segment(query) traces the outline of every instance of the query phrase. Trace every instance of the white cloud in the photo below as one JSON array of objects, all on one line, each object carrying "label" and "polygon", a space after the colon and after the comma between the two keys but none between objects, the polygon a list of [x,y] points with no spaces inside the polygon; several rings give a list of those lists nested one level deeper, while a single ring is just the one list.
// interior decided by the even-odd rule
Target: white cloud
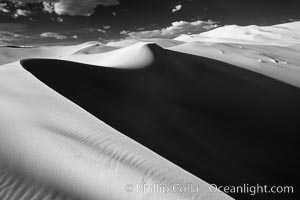
[{"label": "white cloud", "polygon": [[10,11],[7,7],[7,4],[5,3],[0,3],[0,12],[6,13],[10,13]]},{"label": "white cloud", "polygon": [[61,23],[65,20],[63,18],[59,17],[55,20],[58,20],[56,21]]},{"label": "white cloud", "polygon": [[43,5],[44,9],[43,7],[44,12],[50,13],[50,14],[55,12],[54,9],[54,3],[47,2],[43,2]]},{"label": "white cloud", "polygon": [[124,30],[120,32],[120,34],[125,35],[131,34],[129,33],[131,32]]},{"label": "white cloud", "polygon": [[102,33],[106,33],[108,31],[98,28],[97,31]]},{"label": "white cloud", "polygon": [[0,45],[11,45],[12,43],[24,40],[29,38],[31,37],[27,36],[11,32],[7,31],[1,31],[0,29]]},{"label": "white cloud", "polygon": [[54,4],[54,9],[57,14],[62,15],[73,15],[90,16],[92,13],[93,15],[94,10],[98,5],[109,6],[113,5],[117,5],[119,4],[118,0],[71,0],[62,0]]},{"label": "white cloud", "polygon": [[63,18],[59,17],[50,17],[49,19],[52,21],[61,23],[65,20]]},{"label": "white cloud", "polygon": [[21,9],[17,9],[13,16],[14,17],[16,18],[20,16],[28,16],[32,14],[32,12],[28,10]]},{"label": "white cloud", "polygon": [[172,23],[172,26],[165,28],[157,30],[143,31],[131,32],[123,30],[120,34],[125,35],[126,35],[130,38],[174,38],[182,34],[193,33],[199,33],[213,29],[217,27],[217,23],[213,21],[209,20],[207,21],[203,21],[199,20],[199,21],[190,22],[182,21],[177,21]]},{"label": "white cloud", "polygon": [[8,14],[12,15],[12,17],[16,18],[20,16],[28,16],[32,14],[32,12],[30,10],[22,9],[19,8],[14,11],[10,10],[10,9],[7,3],[0,3],[0,12],[6,13],[10,13]]},{"label": "white cloud", "polygon": [[40,37],[49,38],[54,38],[60,40],[67,39],[68,37],[63,35],[59,33],[51,32],[46,32],[41,34],[40,33]]},{"label": "white cloud", "polygon": [[181,5],[176,5],[178,6],[174,6],[176,7],[172,9],[173,14],[174,13],[181,10],[183,6]]},{"label": "white cloud", "polygon": [[119,1],[117,0],[9,0],[11,1],[18,4],[22,5],[29,3],[38,3],[42,2],[43,3],[44,11],[49,13],[53,13],[54,12],[59,15],[63,15],[84,16],[89,16],[93,14],[94,10],[98,5],[107,6],[114,6],[119,5]]},{"label": "white cloud", "polygon": [[26,36],[10,32],[6,31],[0,31],[0,35],[1,41],[14,41],[22,39],[28,38],[30,37]]}]

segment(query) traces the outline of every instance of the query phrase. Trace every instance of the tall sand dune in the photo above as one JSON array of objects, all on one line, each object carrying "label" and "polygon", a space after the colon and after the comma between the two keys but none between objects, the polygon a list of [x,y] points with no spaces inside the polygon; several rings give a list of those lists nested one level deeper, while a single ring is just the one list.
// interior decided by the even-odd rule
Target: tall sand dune
[{"label": "tall sand dune", "polygon": [[[23,67],[17,62],[1,66],[0,71],[0,108],[1,112],[0,119],[0,199],[20,199],[25,200],[42,199],[74,199],[93,200],[106,199],[110,200],[159,199],[173,200],[190,199],[233,199],[221,192],[211,192],[209,184],[186,171],[109,126],[64,97],[65,93],[78,94],[88,101],[93,94],[86,90],[98,87],[97,81],[101,81],[100,74],[94,72],[106,69],[99,66],[91,66],[59,60],[38,60],[31,59],[21,61]],[[100,106],[94,104],[100,96],[104,95],[103,100],[109,100],[117,87],[105,85],[112,88],[97,91],[97,99],[93,99],[91,105],[98,113]],[[160,184],[164,187],[175,188],[175,190],[165,191],[144,192],[137,189],[144,184],[151,185]],[[188,187],[191,183],[196,190],[192,192],[179,192],[178,186]],[[123,73],[123,69],[109,69],[114,71]],[[142,138],[148,137],[145,133],[140,132]],[[44,83],[57,90],[60,94],[48,87]],[[47,83],[50,79],[54,81],[54,85]],[[88,77],[93,73],[97,77]],[[83,82],[92,81],[91,85]],[[126,113],[121,110],[120,116]],[[151,50],[151,45],[146,47]],[[52,87],[56,84],[59,88]]]},{"label": "tall sand dune", "polygon": [[[95,66],[57,60],[22,60],[22,66],[44,83],[114,128],[186,170],[208,182],[220,185],[264,184],[269,185],[299,185],[299,178],[298,174],[299,162],[295,159],[299,156],[298,133],[298,117],[300,109],[300,90],[293,86],[257,73],[218,61],[196,56],[165,50],[154,44],[145,45],[153,55],[153,61],[149,65],[134,69],[120,69]],[[271,194],[257,194],[254,198],[265,199],[282,199],[283,196]],[[233,198],[242,199],[247,198],[250,194],[232,194]],[[284,199],[292,199],[295,197],[286,195]]]},{"label": "tall sand dune", "polygon": [[[52,71],[46,76],[57,81],[64,91],[72,89],[68,86],[74,87],[70,93],[85,95],[87,101],[90,97],[88,93],[82,92],[82,87],[91,86],[84,83],[77,88],[79,81],[88,81],[89,77],[85,73],[94,73],[95,68],[76,63],[56,60],[26,60],[21,62],[30,73],[23,68],[18,62],[5,65],[0,68],[0,153],[0,199],[33,200],[73,199],[92,200],[117,200],[122,199],[126,200],[155,199],[177,200],[186,199],[232,199],[223,193],[212,193],[209,189],[209,185],[205,182],[175,165],[124,135],[120,133],[39,81],[36,77],[48,83],[43,73],[39,76],[39,70],[45,72]],[[137,188],[144,184],[149,185],[160,184],[164,186],[175,187],[175,190],[165,191],[144,192]],[[179,192],[177,188],[179,184],[186,187],[190,184],[197,188],[196,192],[188,193]],[[82,73],[81,80],[77,80],[78,72]],[[75,77],[76,81],[72,83],[68,81]],[[37,75],[35,78],[31,73]],[[107,96],[111,95],[110,91]]]}]

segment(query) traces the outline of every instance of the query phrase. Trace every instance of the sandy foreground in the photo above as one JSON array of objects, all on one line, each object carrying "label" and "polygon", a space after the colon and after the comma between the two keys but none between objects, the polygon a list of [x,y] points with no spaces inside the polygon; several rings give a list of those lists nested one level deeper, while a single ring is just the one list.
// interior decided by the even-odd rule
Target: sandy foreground
[{"label": "sandy foreground", "polygon": [[[300,109],[300,22],[265,27],[251,26],[247,27],[227,26],[197,35],[183,35],[173,40],[162,39],[128,40],[106,44],[91,42],[73,46],[61,46],[22,48],[0,47],[0,199],[82,199],[86,200],[153,199],[194,199],[205,200],[246,199],[248,194],[227,194],[213,191],[210,184],[227,186],[247,184],[288,185],[299,186],[299,154],[298,117]],[[258,194],[256,199],[295,199],[295,196],[285,196],[265,194]],[[153,188],[142,190],[144,185]]]}]

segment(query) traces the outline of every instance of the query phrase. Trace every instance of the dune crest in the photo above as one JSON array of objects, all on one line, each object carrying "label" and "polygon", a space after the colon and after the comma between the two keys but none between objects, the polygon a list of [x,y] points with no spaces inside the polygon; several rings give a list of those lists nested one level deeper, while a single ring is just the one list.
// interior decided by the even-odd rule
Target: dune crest
[{"label": "dune crest", "polygon": [[78,52],[69,56],[63,57],[61,59],[82,63],[94,65],[110,67],[119,68],[139,68],[144,67],[150,65],[153,61],[153,55],[149,46],[155,46],[158,48],[162,48],[155,44],[147,42],[140,42],[130,46],[119,49],[112,51],[103,53],[91,54],[86,54]]}]

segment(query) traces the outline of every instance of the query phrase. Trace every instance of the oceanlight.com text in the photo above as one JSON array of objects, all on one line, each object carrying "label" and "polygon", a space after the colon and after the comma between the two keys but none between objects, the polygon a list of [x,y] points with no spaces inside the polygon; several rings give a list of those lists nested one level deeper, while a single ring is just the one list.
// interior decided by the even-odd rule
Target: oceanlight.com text
[{"label": "oceanlight.com text", "polygon": [[253,185],[245,184],[238,186],[219,186],[215,184],[211,184],[209,187],[209,191],[212,192],[219,192],[219,191],[223,192],[227,194],[248,194],[252,196],[259,194],[293,194],[294,192],[294,187],[292,186],[277,186],[259,185],[261,184]]}]

